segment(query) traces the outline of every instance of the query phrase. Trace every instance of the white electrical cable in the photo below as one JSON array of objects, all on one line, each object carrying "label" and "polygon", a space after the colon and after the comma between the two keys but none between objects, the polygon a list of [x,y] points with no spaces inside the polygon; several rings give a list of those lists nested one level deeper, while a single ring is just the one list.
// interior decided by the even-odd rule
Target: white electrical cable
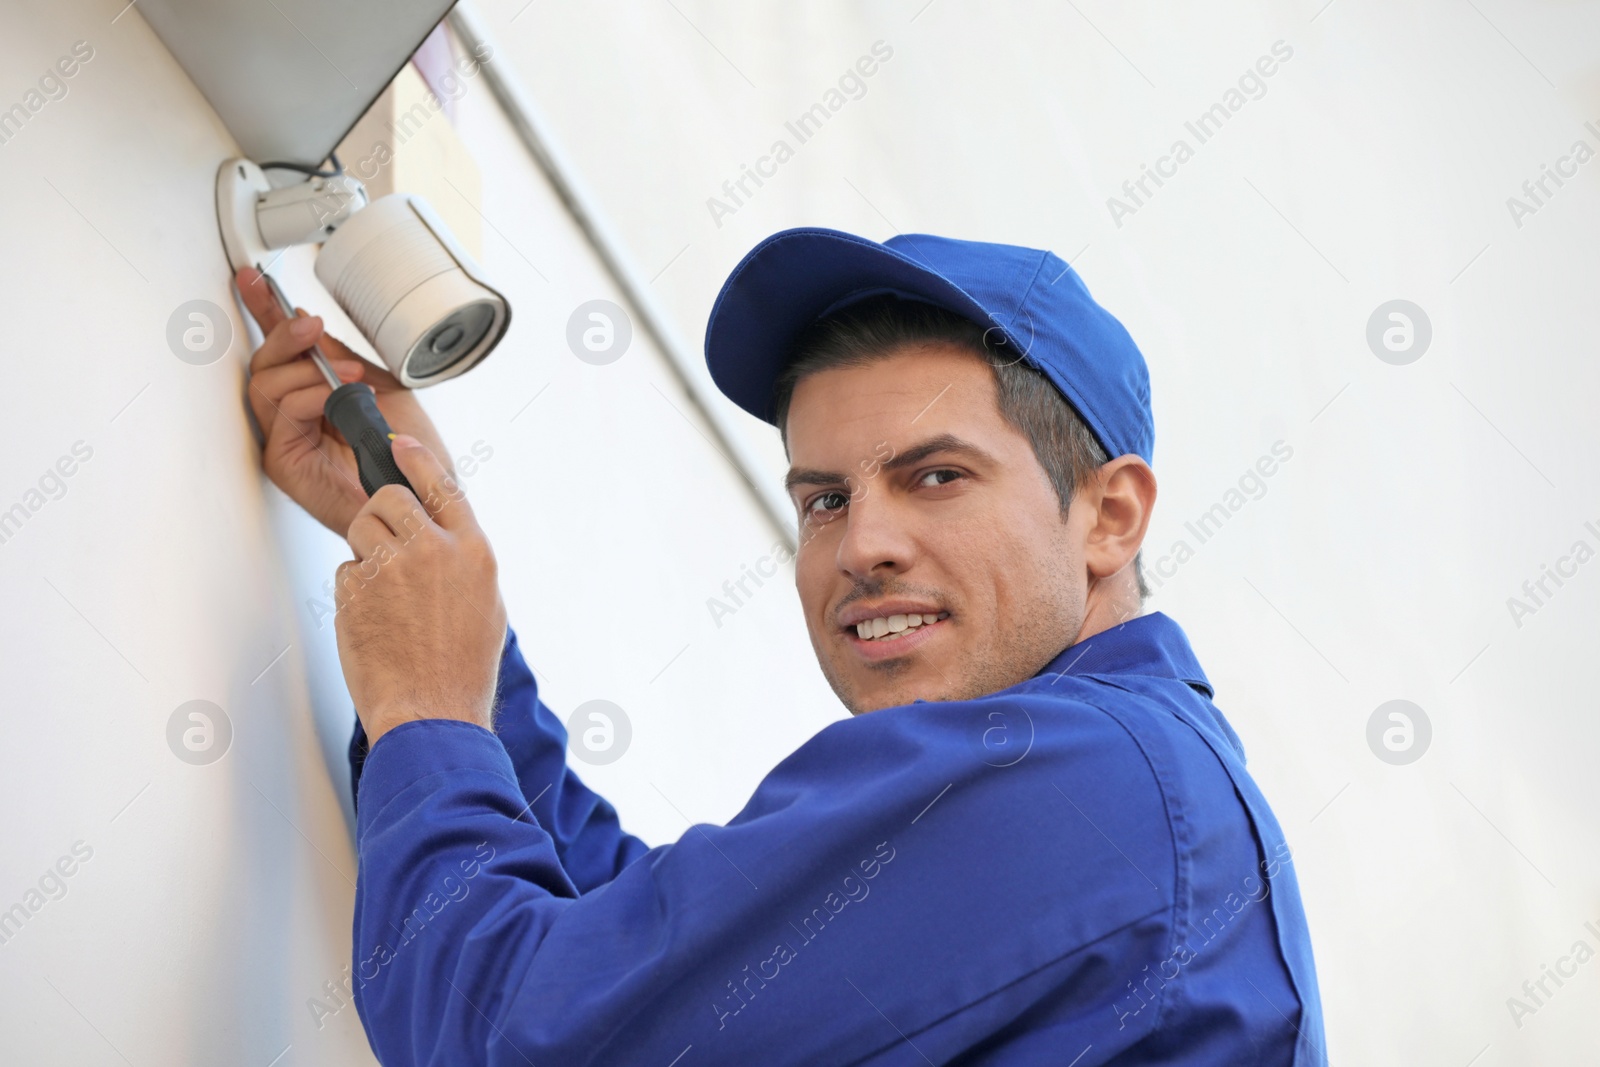
[{"label": "white electrical cable", "polygon": [[[760,460],[744,442],[733,422],[732,409],[698,373],[698,358],[682,345],[624,250],[623,242],[614,234],[578,176],[577,170],[561,151],[546,122],[503,60],[492,58],[480,66],[482,74],[522,142],[539,165],[648,334],[665,355],[678,380],[710,426],[720,451],[725,455],[792,550],[798,545],[792,504],[778,485],[766,475]],[[450,25],[470,52],[478,54],[481,45],[488,45],[491,58],[502,55],[480,18],[463,3],[458,3],[449,14]]]}]

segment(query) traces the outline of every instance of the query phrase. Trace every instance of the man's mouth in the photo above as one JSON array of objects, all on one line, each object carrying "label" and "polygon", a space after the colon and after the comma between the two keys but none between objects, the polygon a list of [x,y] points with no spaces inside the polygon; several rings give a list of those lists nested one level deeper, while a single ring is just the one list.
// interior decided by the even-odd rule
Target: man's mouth
[{"label": "man's mouth", "polygon": [[950,617],[948,612],[932,613],[900,613],[863,619],[854,624],[856,635],[864,641],[887,642],[898,640],[926,626],[930,626]]}]

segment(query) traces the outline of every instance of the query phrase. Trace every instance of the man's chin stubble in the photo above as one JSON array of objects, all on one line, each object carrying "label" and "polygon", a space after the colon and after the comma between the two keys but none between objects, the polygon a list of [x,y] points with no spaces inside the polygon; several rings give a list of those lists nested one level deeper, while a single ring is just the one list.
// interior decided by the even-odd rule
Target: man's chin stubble
[{"label": "man's chin stubble", "polygon": [[[968,671],[952,671],[948,665],[930,664],[923,653],[864,665],[866,671],[881,684],[888,681],[890,692],[869,702],[850,681],[824,666],[823,674],[838,698],[853,715],[910,704],[914,701],[947,702],[974,700],[1012,687],[1032,677],[1052,660],[1071,640],[1064,638],[1029,642],[1030,647],[1015,650],[1006,663],[997,663],[996,649],[974,651],[971,657],[974,666]],[[920,685],[914,676],[920,669],[925,672]]]},{"label": "man's chin stubble", "polygon": [[879,685],[888,683],[892,690],[890,694],[869,702],[861,696],[857,686],[851,684],[844,678],[825,668],[824,674],[834,692],[847,709],[854,715],[910,703],[917,699],[938,700],[938,696],[914,695],[895,686],[896,682],[913,673],[918,666],[913,656],[904,658],[867,664],[864,669],[875,677]]},{"label": "man's chin stubble", "polygon": [[[826,669],[824,675],[838,698],[853,715],[907,705],[919,700],[932,703],[972,700],[1003,689],[1024,679],[1004,680],[998,672],[979,672],[977,676],[953,677],[945,672],[929,671],[928,664],[919,662],[920,656],[912,656],[865,665],[876,684],[870,686],[871,691],[882,694],[869,699],[861,694],[869,686],[858,686]],[[888,693],[879,687],[887,685]]]}]

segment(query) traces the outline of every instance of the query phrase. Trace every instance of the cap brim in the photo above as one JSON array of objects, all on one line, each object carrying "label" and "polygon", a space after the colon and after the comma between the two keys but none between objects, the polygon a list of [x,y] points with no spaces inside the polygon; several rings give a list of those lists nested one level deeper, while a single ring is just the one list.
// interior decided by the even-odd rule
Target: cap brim
[{"label": "cap brim", "polygon": [[981,323],[995,321],[985,307],[942,275],[918,263],[912,256],[844,232],[818,228],[801,228],[781,232],[764,240],[741,261],[723,286],[708,320],[705,348],[708,369],[719,390],[741,408],[764,421],[773,422],[772,397],[775,384],[789,361],[797,334],[821,315],[853,297],[883,291],[927,301]]}]

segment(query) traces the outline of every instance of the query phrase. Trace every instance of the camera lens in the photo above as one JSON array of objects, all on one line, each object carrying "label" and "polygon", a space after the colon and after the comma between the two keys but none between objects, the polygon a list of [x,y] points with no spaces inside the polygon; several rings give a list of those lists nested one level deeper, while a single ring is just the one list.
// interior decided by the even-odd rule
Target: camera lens
[{"label": "camera lens", "polygon": [[476,349],[493,324],[495,311],[492,305],[485,302],[472,304],[459,308],[433,326],[416,344],[406,360],[406,372],[414,379],[428,378],[447,370]]}]

